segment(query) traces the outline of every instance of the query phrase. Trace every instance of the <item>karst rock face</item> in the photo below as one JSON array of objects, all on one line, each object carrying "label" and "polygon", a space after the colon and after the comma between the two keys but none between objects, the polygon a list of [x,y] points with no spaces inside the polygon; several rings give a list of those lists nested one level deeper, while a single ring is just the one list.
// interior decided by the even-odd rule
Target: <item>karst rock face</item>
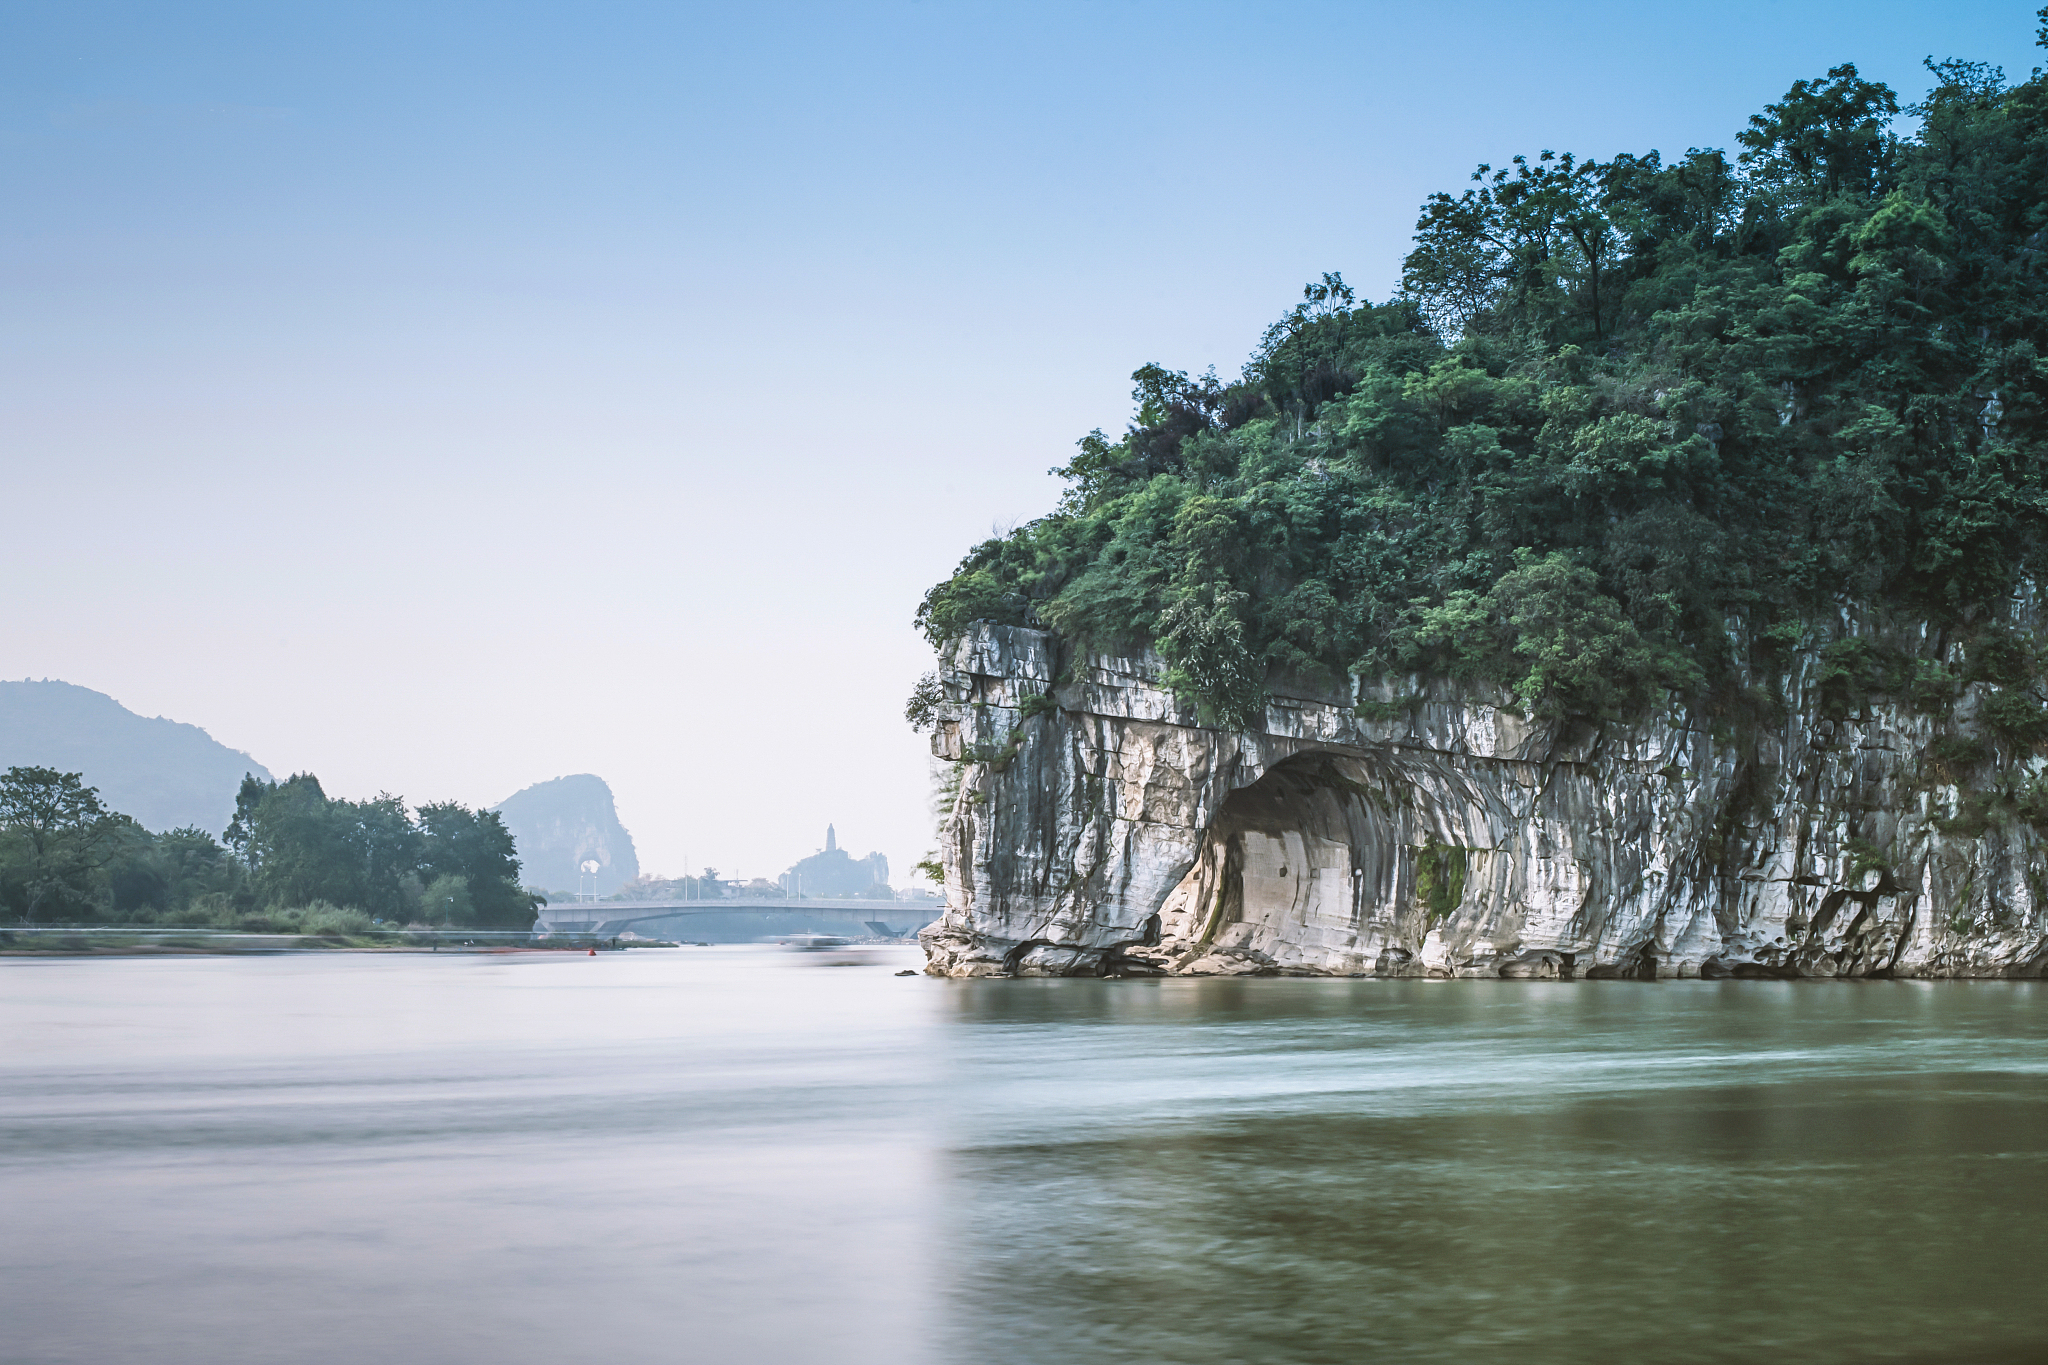
[{"label": "karst rock face", "polygon": [[[922,935],[933,975],[1257,974],[1530,977],[2040,977],[2048,967],[2048,857],[2032,827],[2011,820],[1974,831],[1954,824],[1958,793],[1926,755],[1934,722],[1878,701],[1843,720],[1822,718],[1801,673],[1782,680],[1786,719],[1765,729],[1722,729],[1679,715],[1625,727],[1536,724],[1482,688],[1414,678],[1324,694],[1276,683],[1262,729],[1249,734],[1204,727],[1166,685],[1159,658],[1065,657],[1051,633],[982,623],[944,652],[936,754],[966,765],[943,841],[949,907]],[[1967,690],[1948,728],[1968,732],[1973,696]]]}]

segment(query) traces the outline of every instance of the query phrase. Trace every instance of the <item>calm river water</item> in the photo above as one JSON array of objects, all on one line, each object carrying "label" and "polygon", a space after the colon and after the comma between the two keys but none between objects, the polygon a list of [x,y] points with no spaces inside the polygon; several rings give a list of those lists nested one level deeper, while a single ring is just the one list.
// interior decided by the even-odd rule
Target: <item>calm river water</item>
[{"label": "calm river water", "polygon": [[331,955],[246,959],[0,960],[0,1360],[92,1364],[644,1362],[1990,1362],[2048,1360],[2048,992],[2036,984],[939,981],[890,975],[918,955],[886,950],[886,965],[826,968],[776,949],[714,948],[564,956]]}]

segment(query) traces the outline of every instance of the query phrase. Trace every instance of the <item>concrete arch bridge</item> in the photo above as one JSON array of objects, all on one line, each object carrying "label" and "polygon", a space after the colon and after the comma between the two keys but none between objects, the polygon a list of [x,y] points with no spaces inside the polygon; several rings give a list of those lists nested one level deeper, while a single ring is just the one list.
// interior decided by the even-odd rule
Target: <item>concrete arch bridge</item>
[{"label": "concrete arch bridge", "polygon": [[573,902],[544,906],[533,932],[611,937],[630,932],[646,938],[719,943],[753,942],[782,935],[818,933],[850,937],[910,937],[938,918],[942,903],[875,899],[833,899],[732,898],[719,900]]}]

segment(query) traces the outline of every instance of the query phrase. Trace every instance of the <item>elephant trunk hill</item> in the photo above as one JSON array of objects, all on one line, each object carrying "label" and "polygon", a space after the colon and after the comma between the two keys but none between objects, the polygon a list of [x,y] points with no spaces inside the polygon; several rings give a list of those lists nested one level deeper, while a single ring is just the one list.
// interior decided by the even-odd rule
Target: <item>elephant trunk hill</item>
[{"label": "elephant trunk hill", "polygon": [[925,935],[933,972],[1938,976],[2039,975],[2048,961],[2048,641],[2037,591],[2048,570],[2048,85],[1961,59],[1929,62],[1932,88],[1912,105],[1847,64],[1795,85],[1738,133],[1739,153],[1520,156],[1424,203],[1396,297],[1373,305],[1329,273],[1268,330],[1236,379],[1140,367],[1128,431],[1082,438],[1056,511],[974,548],[917,613],[940,659],[907,708],[959,779],[942,838],[949,910]]}]

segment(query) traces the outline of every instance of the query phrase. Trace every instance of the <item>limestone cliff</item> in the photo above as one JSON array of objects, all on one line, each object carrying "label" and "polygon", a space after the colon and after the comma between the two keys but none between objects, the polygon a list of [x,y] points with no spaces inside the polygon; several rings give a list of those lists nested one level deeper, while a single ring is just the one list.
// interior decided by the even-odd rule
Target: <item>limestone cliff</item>
[{"label": "limestone cliff", "polygon": [[[1350,687],[1348,696],[1277,684],[1261,729],[1243,734],[1203,727],[1165,685],[1159,658],[1065,657],[1049,632],[979,623],[945,652],[935,753],[967,765],[943,844],[948,910],[922,934],[930,972],[941,975],[1286,974],[1494,976],[2040,976],[2048,966],[2048,858],[2028,823],[1954,819],[1963,794],[1929,753],[1934,721],[1878,699],[1844,720],[1822,719],[1809,660],[1777,683],[1786,702],[1782,723],[1723,732],[1683,714],[1608,728],[1533,724],[1487,690],[1427,680]],[[1978,689],[1969,689],[1943,727],[1967,736]]]},{"label": "limestone cliff", "polygon": [[[613,795],[606,781],[594,774],[576,774],[527,786],[495,807],[516,840],[525,884],[572,898],[581,887],[601,896],[612,894],[641,875],[632,838],[617,816]],[[600,865],[594,877],[581,871],[587,860]]]}]

